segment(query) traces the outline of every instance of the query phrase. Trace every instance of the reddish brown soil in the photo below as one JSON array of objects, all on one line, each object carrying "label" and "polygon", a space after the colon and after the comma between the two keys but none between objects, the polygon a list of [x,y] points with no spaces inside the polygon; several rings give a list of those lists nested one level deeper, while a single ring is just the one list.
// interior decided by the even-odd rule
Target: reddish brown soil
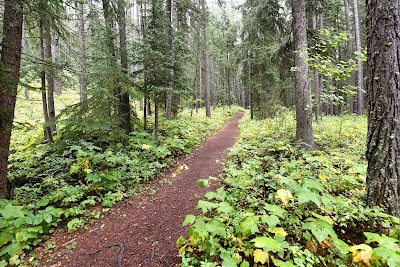
[{"label": "reddish brown soil", "polygon": [[[59,234],[54,237],[55,242],[61,247],[57,252],[60,256],[51,263],[44,262],[41,266],[117,266],[117,259],[120,252],[120,247],[107,248],[94,255],[84,255],[109,245],[120,243],[125,247],[121,266],[174,266],[180,263],[180,259],[177,255],[176,241],[181,235],[187,238],[188,227],[182,227],[182,222],[187,214],[198,214],[195,208],[200,198],[208,191],[215,189],[215,185],[209,188],[200,189],[197,182],[198,179],[206,179],[210,176],[218,176],[221,172],[221,162],[225,159],[226,149],[232,146],[239,132],[237,124],[244,113],[240,113],[226,123],[223,129],[205,141],[200,148],[193,153],[191,158],[185,159],[176,166],[188,165],[188,169],[184,169],[175,178],[176,168],[165,173],[165,181],[173,180],[173,183],[165,183],[152,195],[148,194],[129,198],[119,203],[112,208],[110,214],[103,216],[96,222],[90,225],[88,231],[81,230],[74,234]],[[77,242],[75,249],[69,250],[65,248],[65,243]]]}]

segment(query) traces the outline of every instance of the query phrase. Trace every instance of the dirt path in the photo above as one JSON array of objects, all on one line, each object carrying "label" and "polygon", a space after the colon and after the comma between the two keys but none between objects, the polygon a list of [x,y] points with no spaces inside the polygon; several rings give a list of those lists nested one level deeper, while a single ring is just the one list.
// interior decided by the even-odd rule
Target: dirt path
[{"label": "dirt path", "polygon": [[57,261],[45,264],[41,266],[117,266],[117,259],[121,249],[117,247],[108,248],[94,255],[84,255],[106,246],[118,243],[124,244],[124,252],[120,266],[164,266],[171,267],[181,262],[177,256],[176,241],[181,235],[186,238],[188,227],[182,227],[182,222],[187,214],[199,214],[195,209],[198,201],[210,188],[200,189],[196,180],[219,175],[221,171],[221,164],[215,161],[223,161],[226,154],[226,149],[233,145],[238,134],[238,121],[245,113],[240,113],[225,124],[224,128],[205,141],[200,148],[196,150],[191,158],[184,159],[178,166],[185,164],[188,168],[181,171],[179,175],[173,178],[174,169],[165,174],[165,181],[173,180],[173,183],[166,183],[157,190],[155,194],[130,198],[121,202],[113,207],[111,213],[89,226],[89,230],[63,236],[63,240],[57,240],[61,245],[73,240],[77,242],[75,249],[69,250],[64,247],[56,251],[62,255]]}]

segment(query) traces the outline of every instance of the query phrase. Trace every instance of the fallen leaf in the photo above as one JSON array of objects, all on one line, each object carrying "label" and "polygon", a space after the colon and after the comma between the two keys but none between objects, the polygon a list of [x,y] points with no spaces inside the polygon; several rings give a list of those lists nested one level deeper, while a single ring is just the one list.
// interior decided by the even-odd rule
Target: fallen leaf
[{"label": "fallen leaf", "polygon": [[313,253],[316,253],[317,251],[316,247],[315,246],[312,242],[311,240],[309,241],[308,242],[306,248],[308,250]]}]

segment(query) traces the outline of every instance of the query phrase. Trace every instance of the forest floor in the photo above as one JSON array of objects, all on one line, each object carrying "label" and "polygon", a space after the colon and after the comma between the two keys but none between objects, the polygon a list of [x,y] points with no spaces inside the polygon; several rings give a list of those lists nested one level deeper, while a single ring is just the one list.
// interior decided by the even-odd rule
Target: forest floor
[{"label": "forest floor", "polygon": [[[200,147],[187,157],[180,160],[174,167],[167,171],[159,181],[154,181],[159,185],[152,186],[157,191],[148,190],[144,193],[124,200],[115,205],[110,211],[94,223],[89,225],[87,230],[81,229],[74,233],[65,233],[64,229],[59,229],[51,238],[53,248],[52,252],[43,257],[41,266],[119,266],[118,261],[120,260],[121,266],[175,266],[180,263],[176,241],[181,236],[187,238],[187,232],[190,226],[182,227],[183,220],[187,214],[199,214],[195,209],[198,202],[206,192],[216,189],[216,183],[207,188],[200,188],[197,179],[206,179],[210,176],[218,176],[222,170],[221,162],[225,159],[227,149],[233,145],[239,133],[238,122],[245,113],[241,112],[228,121],[221,130],[205,140]],[[67,249],[72,246],[76,246],[72,249]]]}]

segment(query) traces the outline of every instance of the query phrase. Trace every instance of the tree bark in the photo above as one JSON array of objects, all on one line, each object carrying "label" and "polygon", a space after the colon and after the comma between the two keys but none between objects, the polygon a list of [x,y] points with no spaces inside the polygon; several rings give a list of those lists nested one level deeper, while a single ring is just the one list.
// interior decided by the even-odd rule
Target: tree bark
[{"label": "tree bark", "polygon": [[[46,24],[44,26],[45,31],[44,32],[45,45],[46,59],[48,65],[46,69],[47,89],[47,97],[48,111],[49,119],[53,124],[54,122],[55,116],[54,90],[54,75],[53,62],[51,44],[51,32],[50,25]],[[54,123],[51,127],[51,131],[53,135],[56,130],[56,126]]]},{"label": "tree bark", "polygon": [[[118,3],[119,22],[120,44],[121,67],[124,74],[127,74],[128,66],[127,44],[126,29],[126,20],[124,4],[124,0],[119,0]],[[121,106],[120,110],[121,112],[120,116],[121,122],[121,128],[124,129],[126,134],[129,134],[131,131],[131,117],[130,115],[131,111],[129,93],[125,91],[121,91]]]},{"label": "tree bark", "polygon": [[207,117],[211,117],[210,104],[210,82],[209,61],[209,55],[208,44],[207,40],[208,32],[207,5],[205,0],[203,0],[203,9],[204,23],[203,28],[204,48],[204,63],[205,61],[204,68],[205,75],[204,80],[205,84],[204,88],[205,92],[205,101],[206,115]]},{"label": "tree bark", "polygon": [[[166,0],[167,22],[168,20],[167,32],[168,38],[167,42],[170,49],[173,49],[172,44],[172,7],[171,0]],[[166,117],[169,121],[172,117],[172,96],[171,92],[166,92]],[[173,71],[169,71],[169,77],[168,86],[172,91],[172,81]]]},{"label": "tree bark", "polygon": [[[347,35],[346,50],[346,56],[347,60],[351,59],[352,55],[351,35],[351,31],[350,14],[348,0],[343,0],[344,5],[344,9],[346,26]],[[347,101],[349,114],[354,112],[354,98],[351,94],[347,96]],[[353,77],[353,73],[351,73],[351,77],[348,78],[348,80],[347,84],[349,85],[353,85],[354,83]],[[350,89],[349,89],[351,93],[354,90]]]},{"label": "tree bark", "polygon": [[357,58],[357,64],[358,68],[357,73],[357,112],[360,116],[363,112],[364,108],[363,77],[363,65],[361,59],[361,50],[360,29],[359,25],[358,8],[358,2],[357,0],[353,0],[354,10],[354,26],[356,43],[356,49],[358,53]]},{"label": "tree bark", "polygon": [[383,0],[381,1],[368,1],[367,6],[367,65],[368,73],[367,77],[368,103],[368,124],[367,147],[366,155],[368,162],[366,186],[367,196],[367,205],[372,206],[377,205],[383,207],[387,213],[400,217],[400,123],[400,111],[399,107],[400,91],[400,12],[399,0]]},{"label": "tree bark", "polygon": [[[47,92],[46,87],[46,75],[44,67],[43,69],[40,76],[41,80],[41,88],[42,102],[44,118],[44,127],[43,125],[45,139],[50,143],[53,143],[52,133],[51,128],[47,125],[49,121],[48,106],[47,98],[46,93]],[[39,26],[39,36],[40,54],[40,58],[43,63],[45,60],[44,36],[43,31],[43,23],[42,19],[40,19]]]},{"label": "tree bark", "polygon": [[[320,86],[319,82],[320,82],[319,78],[319,74],[316,68],[313,69],[314,74],[315,90],[315,99],[316,103],[315,108],[315,117],[316,121],[318,121],[320,112]],[[313,14],[312,18],[312,22],[313,30],[316,31],[317,31],[317,18],[316,14]]]},{"label": "tree bark", "polygon": [[13,121],[20,70],[21,51],[22,39],[23,9],[22,0],[5,0],[4,4],[5,6],[3,24],[3,38],[1,54],[1,60],[3,67],[0,72],[0,199],[9,198],[10,196],[8,185],[7,171],[10,141]]},{"label": "tree bark", "polygon": [[[61,95],[62,91],[61,82],[61,78],[58,70],[55,71],[53,67],[54,75],[53,79],[54,83],[54,91],[57,96]],[[52,54],[53,63],[55,63],[57,62],[59,57],[58,52],[58,51],[54,38],[52,38],[51,48]]]},{"label": "tree bark", "polygon": [[296,141],[305,143],[312,148],[315,146],[313,138],[312,123],[311,95],[311,91],[308,79],[308,67],[305,61],[307,58],[307,39],[306,26],[307,24],[305,6],[305,0],[292,0],[293,29],[294,35],[294,43],[295,47],[294,60],[296,69],[295,74],[296,104]]},{"label": "tree bark", "polygon": [[83,3],[79,2],[78,3],[78,28],[79,34],[78,34],[80,45],[78,45],[79,52],[80,58],[80,72],[81,72],[79,76],[80,92],[80,101],[82,102],[86,100],[87,100],[87,95],[83,93],[83,92],[87,90],[86,83],[84,76],[84,75],[86,71],[86,38],[85,34],[84,15],[84,7]]}]

